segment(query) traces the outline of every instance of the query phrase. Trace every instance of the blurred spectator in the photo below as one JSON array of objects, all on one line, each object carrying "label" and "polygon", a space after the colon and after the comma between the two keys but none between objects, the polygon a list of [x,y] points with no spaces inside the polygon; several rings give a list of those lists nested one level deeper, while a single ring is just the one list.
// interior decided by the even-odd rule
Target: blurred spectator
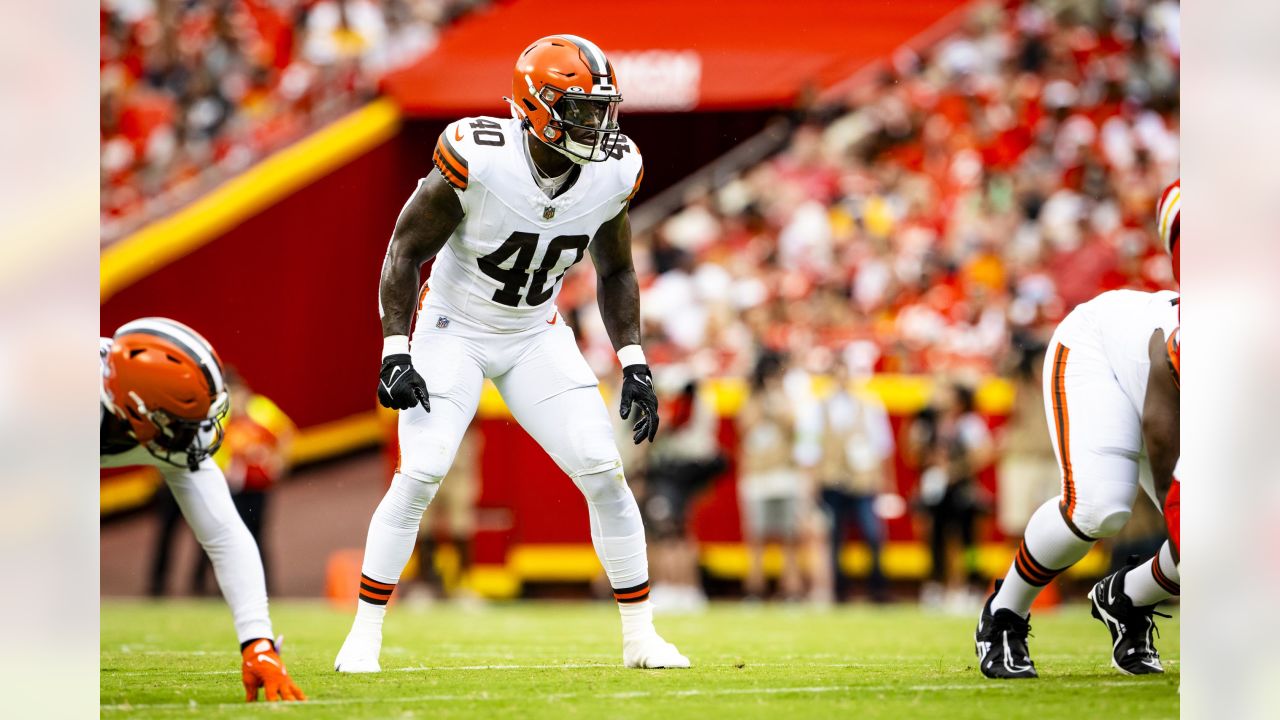
[{"label": "blurred spectator", "polygon": [[741,446],[739,462],[739,498],[741,503],[743,530],[749,556],[749,567],[744,589],[748,597],[758,599],[765,595],[764,552],[766,541],[778,541],[782,546],[783,562],[779,585],[782,596],[790,601],[801,598],[803,582],[799,558],[799,528],[808,491],[803,475],[794,462],[796,420],[791,401],[783,385],[784,361],[777,355],[766,355],[761,360],[752,378],[751,392],[737,418]]},{"label": "blurred spectator", "polygon": [[415,60],[436,45],[436,28],[487,0],[102,0],[100,7],[101,214],[103,242],[110,242],[141,224],[180,205],[249,164],[368,100],[374,93],[381,75]]},{"label": "blurred spectator", "polygon": [[973,390],[963,385],[939,383],[932,404],[918,415],[908,432],[908,455],[920,472],[920,484],[915,500],[917,508],[927,519],[931,564],[930,582],[924,588],[921,599],[928,605],[936,606],[945,602],[949,609],[968,613],[970,601],[978,590],[976,527],[979,516],[990,511],[990,498],[977,482],[977,475],[992,461],[992,442],[986,423],[975,411]]},{"label": "blurred spectator", "polygon": [[636,484],[640,489],[640,507],[646,523],[653,597],[656,612],[694,612],[705,608],[706,601],[698,566],[698,550],[688,524],[689,506],[716,477],[729,466],[719,446],[717,435],[719,417],[705,395],[700,393],[697,381],[681,366],[669,366],[661,369],[654,380],[661,404],[662,428],[657,439],[647,448],[642,482]]},{"label": "blurred spectator", "polygon": [[[671,216],[651,229],[638,228],[634,243],[646,317],[665,339],[661,362],[692,363],[703,375],[747,375],[761,352],[785,352],[798,359],[817,347],[836,351],[854,339],[876,346],[878,372],[991,374],[1003,365],[1013,332],[1045,336],[1076,303],[1113,288],[1154,289],[1171,286],[1169,261],[1156,242],[1152,209],[1164,185],[1178,175],[1178,30],[1176,2],[1013,0],[977,3],[964,27],[929,49],[900,52],[883,76],[806,113],[784,149],[714,189],[694,186]],[[602,327],[588,324],[584,345],[609,349]],[[592,302],[591,288],[562,301],[562,308]]]},{"label": "blurred spectator", "polygon": [[[265,529],[269,492],[288,472],[290,447],[297,428],[276,404],[264,396],[256,394],[231,365],[225,368],[225,378],[230,398],[230,411],[224,423],[224,440],[214,459],[224,473],[236,509],[258,546],[269,587],[271,566]],[[182,516],[167,486],[159,491],[156,499],[160,525],[151,572],[150,595],[164,595],[172,545]],[[202,595],[212,592],[207,581],[211,565],[206,555],[200,551],[193,571],[191,585],[193,594]]]},{"label": "blurred spectator", "polygon": [[1013,373],[1014,397],[1012,412],[996,437],[996,449],[999,459],[996,521],[1003,535],[1015,540],[1020,538],[1032,514],[1046,501],[1060,493],[1061,477],[1045,418],[1042,372],[1046,346],[1038,343],[1020,348]]},{"label": "blurred spectator", "polygon": [[851,392],[849,375],[845,362],[836,362],[832,375],[834,391],[820,402],[822,455],[815,472],[821,488],[821,499],[830,519],[830,559],[835,601],[840,602],[848,599],[849,583],[840,565],[840,557],[850,521],[856,525],[870,555],[868,595],[875,602],[887,601],[887,587],[881,564],[881,554],[886,534],[884,522],[876,512],[875,501],[880,494],[894,491],[895,481],[893,432],[884,406],[872,392]]}]

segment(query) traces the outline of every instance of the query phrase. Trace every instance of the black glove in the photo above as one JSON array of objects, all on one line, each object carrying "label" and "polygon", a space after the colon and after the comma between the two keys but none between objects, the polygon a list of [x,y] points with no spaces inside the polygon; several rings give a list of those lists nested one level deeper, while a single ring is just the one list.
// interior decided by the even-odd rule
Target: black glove
[{"label": "black glove", "polygon": [[426,411],[430,412],[429,395],[424,380],[412,366],[410,354],[398,353],[384,357],[381,368],[378,395],[379,402],[385,407],[400,410],[409,409],[421,403]]},{"label": "black glove", "polygon": [[646,438],[652,443],[656,436],[659,424],[658,409],[658,400],[654,390],[651,372],[647,364],[635,364],[623,368],[624,377],[621,394],[620,417],[625,420],[629,418],[633,402],[639,409],[639,415],[634,427],[633,442],[638,445]]}]

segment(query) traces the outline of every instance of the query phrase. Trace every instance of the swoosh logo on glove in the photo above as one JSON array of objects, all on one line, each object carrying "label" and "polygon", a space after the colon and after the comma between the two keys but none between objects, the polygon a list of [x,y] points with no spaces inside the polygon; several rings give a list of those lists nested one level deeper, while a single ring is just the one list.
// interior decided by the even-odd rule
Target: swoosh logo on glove
[{"label": "swoosh logo on glove", "polygon": [[389,385],[386,381],[381,382],[384,388],[389,394],[399,379],[402,379],[405,373],[406,368],[402,366],[398,366],[392,369]]},{"label": "swoosh logo on glove", "polygon": [[257,660],[260,662],[266,662],[276,666],[278,669],[282,665],[269,655],[261,654],[261,653],[257,655]]}]

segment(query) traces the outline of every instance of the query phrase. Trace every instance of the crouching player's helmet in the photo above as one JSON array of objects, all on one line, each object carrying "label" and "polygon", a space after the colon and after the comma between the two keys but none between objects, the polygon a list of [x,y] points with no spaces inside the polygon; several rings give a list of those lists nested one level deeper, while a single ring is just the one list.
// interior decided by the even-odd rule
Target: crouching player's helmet
[{"label": "crouching player's helmet", "polygon": [[578,164],[607,159],[619,137],[617,118],[619,105],[622,100],[613,68],[601,50],[591,41],[572,35],[554,35],[538,39],[521,53],[515,67],[511,104],[514,116],[523,120],[526,128],[537,138]]},{"label": "crouching player's helmet", "polygon": [[195,470],[201,462],[217,450],[223,439],[222,421],[230,407],[221,362],[210,344],[199,334],[185,325],[165,318],[142,318],[125,324],[115,332],[105,365],[103,387],[106,399],[118,415],[128,422],[134,438],[156,457],[168,463]]}]

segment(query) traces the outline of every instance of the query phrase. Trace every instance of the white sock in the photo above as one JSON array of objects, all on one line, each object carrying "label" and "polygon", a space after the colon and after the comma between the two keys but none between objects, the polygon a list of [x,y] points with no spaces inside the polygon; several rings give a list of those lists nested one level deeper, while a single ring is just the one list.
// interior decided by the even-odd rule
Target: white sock
[{"label": "white sock", "polygon": [[362,563],[358,606],[355,626],[372,630],[381,628],[387,604],[414,549],[422,515],[439,488],[439,481],[427,482],[397,473],[371,519]]},{"label": "white sock", "polygon": [[353,625],[354,630],[380,633],[388,606],[371,603],[361,599],[358,602],[357,611]]},{"label": "white sock", "polygon": [[624,640],[634,637],[639,637],[654,633],[652,602],[647,599],[641,602],[627,603],[617,603],[621,617],[623,636]]},{"label": "white sock", "polygon": [[1066,523],[1059,508],[1060,498],[1054,498],[1037,509],[1029,522],[1017,555],[991,604],[992,612],[1001,609],[1008,609],[1025,618],[1029,616],[1031,605],[1042,589],[1064,570],[1077,562],[1087,553],[1094,543],[1081,539]]},{"label": "white sock", "polygon": [[1136,607],[1150,606],[1180,594],[1180,577],[1177,566],[1174,562],[1168,541],[1166,541],[1159,552],[1150,560],[1126,572],[1124,584],[1125,593]]}]

